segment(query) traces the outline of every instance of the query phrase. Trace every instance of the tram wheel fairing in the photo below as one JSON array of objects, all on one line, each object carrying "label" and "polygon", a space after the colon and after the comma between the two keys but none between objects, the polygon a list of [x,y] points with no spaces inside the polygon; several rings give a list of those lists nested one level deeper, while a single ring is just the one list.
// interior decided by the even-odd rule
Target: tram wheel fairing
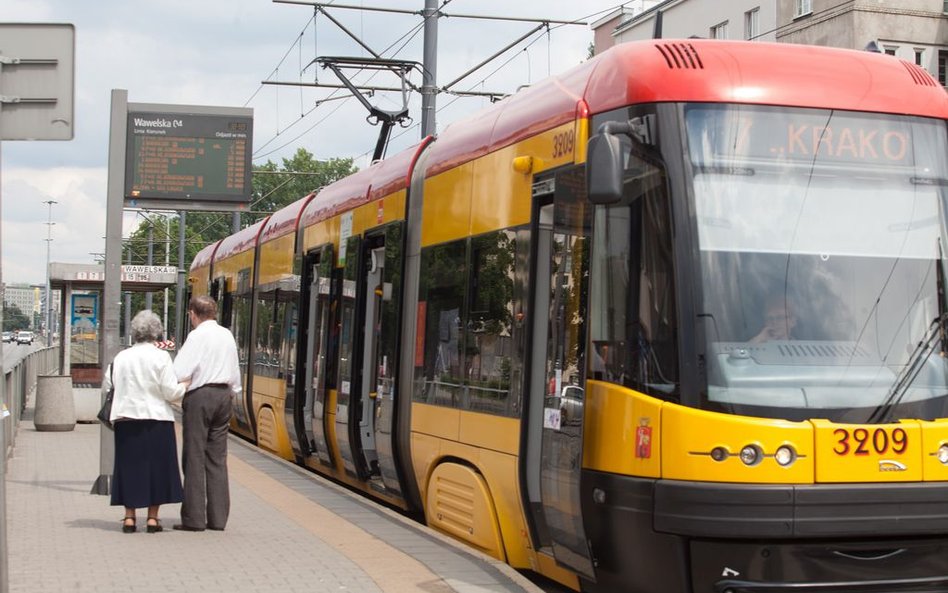
[{"label": "tram wheel fairing", "polygon": [[470,467],[454,463],[446,462],[437,466],[432,473],[428,484],[425,508],[426,522],[429,526],[477,548],[483,552],[501,561],[507,561],[495,507],[487,484],[483,476]]}]

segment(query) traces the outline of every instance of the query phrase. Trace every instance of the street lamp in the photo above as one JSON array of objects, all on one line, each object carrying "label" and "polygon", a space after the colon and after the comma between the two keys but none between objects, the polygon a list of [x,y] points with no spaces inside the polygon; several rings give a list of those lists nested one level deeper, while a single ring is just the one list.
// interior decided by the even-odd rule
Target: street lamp
[{"label": "street lamp", "polygon": [[42,202],[48,205],[47,237],[46,272],[46,309],[45,314],[46,346],[52,346],[51,299],[51,285],[49,268],[50,264],[51,228],[55,224],[51,219],[51,213],[53,204],[58,204],[53,199]]}]

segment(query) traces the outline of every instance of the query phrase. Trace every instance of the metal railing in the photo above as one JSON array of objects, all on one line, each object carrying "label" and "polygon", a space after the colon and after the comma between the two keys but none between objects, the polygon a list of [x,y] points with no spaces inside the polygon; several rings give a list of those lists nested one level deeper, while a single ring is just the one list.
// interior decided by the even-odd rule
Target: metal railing
[{"label": "metal railing", "polygon": [[6,515],[5,484],[6,460],[10,457],[16,434],[16,429],[31,396],[35,394],[39,376],[59,373],[60,347],[55,346],[32,351],[7,368],[6,360],[0,360],[3,369],[1,402],[3,413],[0,422],[0,442],[2,446],[0,453],[0,593],[7,593],[9,589],[8,576],[8,547],[6,533]]},{"label": "metal railing", "polygon": [[27,402],[35,393],[38,376],[43,375],[55,374],[59,373],[60,346],[56,345],[31,352],[10,368],[3,365],[3,379],[2,402],[10,414],[2,419],[2,430],[4,459],[8,458],[14,442],[16,429],[26,407]]}]

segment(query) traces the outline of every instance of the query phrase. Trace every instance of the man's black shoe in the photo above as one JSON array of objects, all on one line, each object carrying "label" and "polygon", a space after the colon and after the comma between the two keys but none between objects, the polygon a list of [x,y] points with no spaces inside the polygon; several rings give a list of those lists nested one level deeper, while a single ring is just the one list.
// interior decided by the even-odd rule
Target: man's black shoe
[{"label": "man's black shoe", "polygon": [[181,531],[196,532],[201,532],[205,530],[204,528],[194,527],[182,524],[173,524],[173,530]]}]

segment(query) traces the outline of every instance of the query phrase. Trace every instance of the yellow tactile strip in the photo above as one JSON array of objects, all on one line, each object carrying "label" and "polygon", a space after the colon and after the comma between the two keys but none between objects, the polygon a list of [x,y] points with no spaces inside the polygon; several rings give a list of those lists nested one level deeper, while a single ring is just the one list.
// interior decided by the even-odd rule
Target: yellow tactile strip
[{"label": "yellow tactile strip", "polygon": [[387,593],[402,593],[422,591],[432,593],[451,593],[454,589],[429,570],[424,564],[385,542],[367,533],[356,525],[338,516],[329,510],[251,466],[233,455],[228,458],[229,475],[270,505],[351,560],[371,578],[381,590]]}]

